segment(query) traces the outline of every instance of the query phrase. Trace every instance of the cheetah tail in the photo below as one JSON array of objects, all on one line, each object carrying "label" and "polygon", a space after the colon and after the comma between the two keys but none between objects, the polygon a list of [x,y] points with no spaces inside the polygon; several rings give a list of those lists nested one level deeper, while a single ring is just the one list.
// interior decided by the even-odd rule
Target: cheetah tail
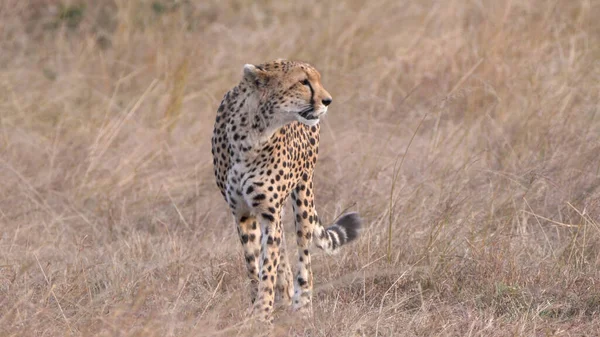
[{"label": "cheetah tail", "polygon": [[336,253],[339,247],[352,241],[358,237],[361,227],[362,221],[357,213],[354,212],[345,214],[338,218],[336,222],[325,229],[319,220],[314,230],[313,237],[316,246],[324,250],[329,254]]}]

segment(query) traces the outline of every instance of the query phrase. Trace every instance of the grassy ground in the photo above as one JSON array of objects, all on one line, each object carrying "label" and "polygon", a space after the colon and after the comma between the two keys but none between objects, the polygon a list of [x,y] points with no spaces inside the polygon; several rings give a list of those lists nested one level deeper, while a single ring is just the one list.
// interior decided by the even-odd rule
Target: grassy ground
[{"label": "grassy ground", "polygon": [[242,255],[231,216],[213,181],[210,141],[215,113],[222,95],[240,80],[243,65],[281,57],[308,61],[321,70],[325,87],[335,99],[322,126],[321,152],[316,174],[317,209],[327,223],[347,209],[359,211],[367,222],[361,239],[332,258],[316,250],[313,265],[316,285],[312,317],[303,318],[278,309],[273,335],[303,336],[593,336],[600,328],[600,1],[376,0],[362,3],[358,0],[285,2],[279,1],[107,1],[3,0],[0,11],[0,336],[249,336],[257,333],[245,317],[250,302]]}]

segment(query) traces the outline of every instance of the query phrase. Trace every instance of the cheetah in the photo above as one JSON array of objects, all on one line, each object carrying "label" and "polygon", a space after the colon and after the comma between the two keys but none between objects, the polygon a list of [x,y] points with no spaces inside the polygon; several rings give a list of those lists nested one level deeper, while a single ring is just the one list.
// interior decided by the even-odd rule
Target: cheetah
[{"label": "cheetah", "polygon": [[[318,153],[320,120],[326,113],[333,97],[322,87],[320,73],[308,63],[280,59],[259,65],[246,64],[243,68],[243,74],[241,82],[225,94],[217,112],[212,141],[212,153],[216,183],[233,214],[244,253],[248,277],[251,282],[251,296],[253,314],[260,320],[272,323],[273,306],[275,301],[291,306],[295,310],[305,310],[312,297],[313,278],[309,248],[313,239],[318,247],[329,253],[335,253],[339,247],[356,239],[361,227],[361,220],[357,213],[345,213],[331,226],[324,228],[315,210],[313,176]],[[286,252],[282,220],[282,209],[291,193],[298,250],[297,270],[294,279]]]}]

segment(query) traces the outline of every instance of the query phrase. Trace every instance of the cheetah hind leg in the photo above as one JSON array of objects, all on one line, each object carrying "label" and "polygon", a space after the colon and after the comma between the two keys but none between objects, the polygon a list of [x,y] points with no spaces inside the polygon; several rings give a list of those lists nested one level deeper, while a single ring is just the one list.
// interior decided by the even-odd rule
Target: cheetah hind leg
[{"label": "cheetah hind leg", "polygon": [[286,247],[285,238],[282,230],[282,243],[280,249],[280,262],[277,268],[277,277],[275,297],[275,302],[283,306],[290,306],[292,302],[292,298],[294,293],[294,288],[293,275],[287,254]]}]

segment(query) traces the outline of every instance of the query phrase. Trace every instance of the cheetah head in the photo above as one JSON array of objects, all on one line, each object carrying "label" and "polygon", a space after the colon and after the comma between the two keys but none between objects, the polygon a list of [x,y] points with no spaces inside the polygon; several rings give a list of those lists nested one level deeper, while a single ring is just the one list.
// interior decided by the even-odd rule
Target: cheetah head
[{"label": "cheetah head", "polygon": [[326,114],[328,107],[332,101],[332,97],[323,87],[320,73],[310,65],[306,63],[283,60],[278,60],[259,65],[245,64],[244,69],[244,78],[259,94],[260,105],[265,108],[261,109],[261,113],[270,115],[265,117],[278,120],[285,124],[295,120],[308,125],[316,125],[322,116]]}]

